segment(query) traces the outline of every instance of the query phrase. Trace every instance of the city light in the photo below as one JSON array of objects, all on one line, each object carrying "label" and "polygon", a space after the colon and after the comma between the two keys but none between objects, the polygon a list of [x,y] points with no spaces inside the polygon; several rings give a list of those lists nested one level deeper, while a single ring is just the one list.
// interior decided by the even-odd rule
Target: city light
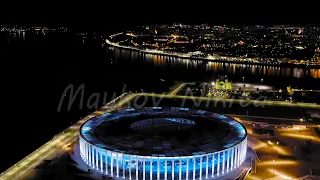
[{"label": "city light", "polygon": [[[139,41],[131,40],[131,44],[121,44],[125,41],[113,42],[109,42],[122,33],[115,34],[110,36],[106,43],[118,47],[135,50],[148,53],[172,56],[184,57],[207,60],[212,59],[223,61],[266,64],[280,65],[284,63],[289,63],[295,65],[303,64],[310,66],[318,66],[320,63],[320,56],[317,49],[310,49],[316,52],[313,57],[309,56],[299,60],[286,58],[287,54],[293,54],[293,52],[300,52],[305,49],[309,49],[308,45],[310,42],[300,39],[299,40],[299,46],[291,43],[292,42],[278,41],[280,36],[276,35],[267,38],[273,39],[278,42],[277,46],[268,43],[260,42],[261,40],[256,39],[256,42],[252,43],[250,41],[253,36],[257,35],[254,30],[249,32],[254,33],[249,38],[244,35],[244,39],[239,41],[235,40],[230,44],[223,41],[230,38],[232,42],[233,33],[222,33],[223,36],[218,38],[223,42],[215,42],[216,38],[212,38],[210,34],[218,28],[207,26],[199,29],[209,32],[198,32],[199,28],[196,26],[163,26],[154,25],[154,32],[143,33],[145,32],[135,32],[127,33],[127,36],[134,37]],[[183,47],[176,47],[166,43],[169,42],[173,44],[194,44],[205,49],[198,55],[180,52],[185,48]],[[194,35],[191,38],[190,35],[186,33],[177,34],[172,32],[172,30],[177,28],[192,31]],[[216,49],[220,50],[222,49],[231,51],[231,56],[218,55],[214,50]],[[267,28],[261,28],[267,33],[274,33],[273,29]],[[145,40],[145,36],[151,38],[156,42],[151,43]],[[305,35],[301,34],[296,34],[291,37],[299,38]],[[264,55],[266,53],[272,54],[270,58],[265,58]],[[212,43],[201,43],[202,38]],[[161,38],[159,38],[158,29],[163,33]],[[310,32],[309,36],[315,36],[314,32]],[[283,35],[286,36],[290,34],[286,33]],[[190,51],[193,52],[198,49],[195,49]],[[261,84],[263,83],[263,79],[261,79]],[[264,35],[264,39],[268,36]],[[257,45],[261,43],[265,45]],[[145,46],[148,46],[147,50]],[[259,50],[263,50],[260,53]],[[148,48],[153,50],[148,50]]]}]

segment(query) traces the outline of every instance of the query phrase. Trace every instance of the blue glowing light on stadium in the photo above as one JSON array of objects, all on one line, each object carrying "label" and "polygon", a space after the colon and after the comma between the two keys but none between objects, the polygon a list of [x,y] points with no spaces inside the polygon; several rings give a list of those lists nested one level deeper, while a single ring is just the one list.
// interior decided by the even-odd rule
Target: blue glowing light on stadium
[{"label": "blue glowing light on stadium", "polygon": [[[138,109],[130,108],[109,113],[93,118],[88,121],[81,127],[79,142],[81,156],[84,162],[91,168],[99,170],[104,174],[113,177],[121,177],[125,179],[147,179],[204,179],[208,177],[217,177],[230,172],[239,167],[244,161],[246,157],[247,145],[247,136],[245,127],[241,124],[230,117],[201,110],[195,110],[187,108],[163,107],[153,107]],[[223,122],[229,126],[233,133],[228,135],[212,146],[210,144],[208,147],[202,146],[196,150],[186,152],[188,149],[174,149],[174,142],[162,142],[159,146],[163,151],[156,151],[144,156],[145,152],[130,148],[125,151],[119,147],[125,147],[125,143],[113,145],[111,144],[106,144],[94,135],[95,128],[104,122],[119,120],[124,117],[131,117],[140,115],[144,118],[150,116],[150,118],[133,122],[130,127],[148,127],[158,122],[162,123],[197,124],[191,117],[203,117],[205,121],[214,119]],[[142,141],[139,147],[143,147],[143,143],[149,143],[146,141]],[[176,117],[185,114],[183,117]],[[190,119],[186,118],[190,115]],[[191,152],[191,154],[183,154]]]},{"label": "blue glowing light on stadium", "polygon": [[111,113],[105,113],[100,116],[105,117],[112,115],[111,114]]},{"label": "blue glowing light on stadium", "polygon": [[176,122],[182,124],[196,124],[194,121],[182,118],[162,118],[169,121]]},{"label": "blue glowing light on stadium", "polygon": [[181,111],[189,111],[189,108],[180,108]]},{"label": "blue glowing light on stadium", "polygon": [[82,130],[85,131],[90,131],[91,129],[91,127],[83,127]]}]

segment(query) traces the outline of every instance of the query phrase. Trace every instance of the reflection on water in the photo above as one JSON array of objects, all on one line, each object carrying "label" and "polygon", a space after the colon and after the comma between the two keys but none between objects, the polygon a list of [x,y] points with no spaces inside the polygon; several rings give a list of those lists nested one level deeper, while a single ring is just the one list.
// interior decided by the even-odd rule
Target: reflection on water
[{"label": "reflection on water", "polygon": [[310,69],[310,76],[316,78],[320,78],[320,69]]},{"label": "reflection on water", "polygon": [[[237,75],[237,76],[248,75],[256,76],[289,77],[299,78],[302,79],[306,77],[311,77],[315,78],[320,79],[320,69],[297,68],[283,67],[277,67],[265,65],[253,65],[239,64],[220,62],[212,62],[200,60],[194,60],[176,57],[172,57],[159,55],[146,54],[134,51],[124,50],[117,48],[112,47],[108,47],[107,50],[113,53],[111,61],[113,63],[121,62],[119,60],[140,61],[145,62],[151,64],[156,67],[173,68],[179,68],[192,69],[199,70],[205,72],[218,72],[225,68],[226,73]],[[20,40],[24,41],[29,38],[26,38],[26,32],[23,31],[19,32],[13,34],[13,40]],[[47,35],[43,32],[36,32],[34,33],[30,33],[41,37]],[[86,43],[85,39],[80,40],[83,46]],[[32,40],[32,36],[30,39]]]},{"label": "reflection on water", "polygon": [[17,31],[19,32],[15,33],[13,37],[14,37],[14,40],[20,40],[20,39],[24,41],[25,41],[25,32],[23,31]]},{"label": "reflection on water", "polygon": [[320,69],[297,68],[287,67],[279,67],[264,65],[253,65],[239,64],[220,62],[212,62],[200,60],[195,60],[176,57],[172,57],[159,55],[147,54],[142,53],[133,51],[123,50],[116,48],[113,50],[110,48],[108,49],[114,51],[114,58],[120,60],[120,59],[136,61],[143,61],[148,63],[152,63],[154,66],[158,67],[181,68],[203,70],[209,72],[218,72],[224,69],[228,73],[232,74],[241,75],[244,73],[249,74],[255,76],[271,76],[278,77],[276,76],[289,77],[302,78],[310,76],[314,78],[320,78]]}]

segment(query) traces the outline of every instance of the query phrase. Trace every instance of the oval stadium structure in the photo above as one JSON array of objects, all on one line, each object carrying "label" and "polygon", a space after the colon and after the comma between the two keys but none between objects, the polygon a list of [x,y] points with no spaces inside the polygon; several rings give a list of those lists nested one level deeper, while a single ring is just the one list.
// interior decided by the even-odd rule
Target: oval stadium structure
[{"label": "oval stadium structure", "polygon": [[211,179],[220,177],[230,173],[240,167],[246,158],[247,146],[247,132],[245,127],[237,121],[227,116],[202,110],[174,107],[145,107],[140,109],[128,108],[107,113],[94,117],[83,124],[80,130],[80,155],[83,161],[89,168],[106,176],[115,178],[134,179]]}]

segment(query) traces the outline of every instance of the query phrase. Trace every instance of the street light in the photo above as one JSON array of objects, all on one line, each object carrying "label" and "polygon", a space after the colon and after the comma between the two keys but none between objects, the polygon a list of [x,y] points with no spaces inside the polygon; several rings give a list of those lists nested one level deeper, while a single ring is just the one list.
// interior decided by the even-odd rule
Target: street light
[{"label": "street light", "polygon": [[18,179],[20,180],[20,166],[18,164],[17,168],[18,166]]},{"label": "street light", "polygon": [[244,83],[244,76],[242,78]]},{"label": "street light", "polygon": [[272,170],[273,168],[273,178],[274,176],[274,170],[275,160],[273,158],[273,165]]},{"label": "street light", "polygon": [[261,85],[263,83],[263,79],[261,79]]}]

